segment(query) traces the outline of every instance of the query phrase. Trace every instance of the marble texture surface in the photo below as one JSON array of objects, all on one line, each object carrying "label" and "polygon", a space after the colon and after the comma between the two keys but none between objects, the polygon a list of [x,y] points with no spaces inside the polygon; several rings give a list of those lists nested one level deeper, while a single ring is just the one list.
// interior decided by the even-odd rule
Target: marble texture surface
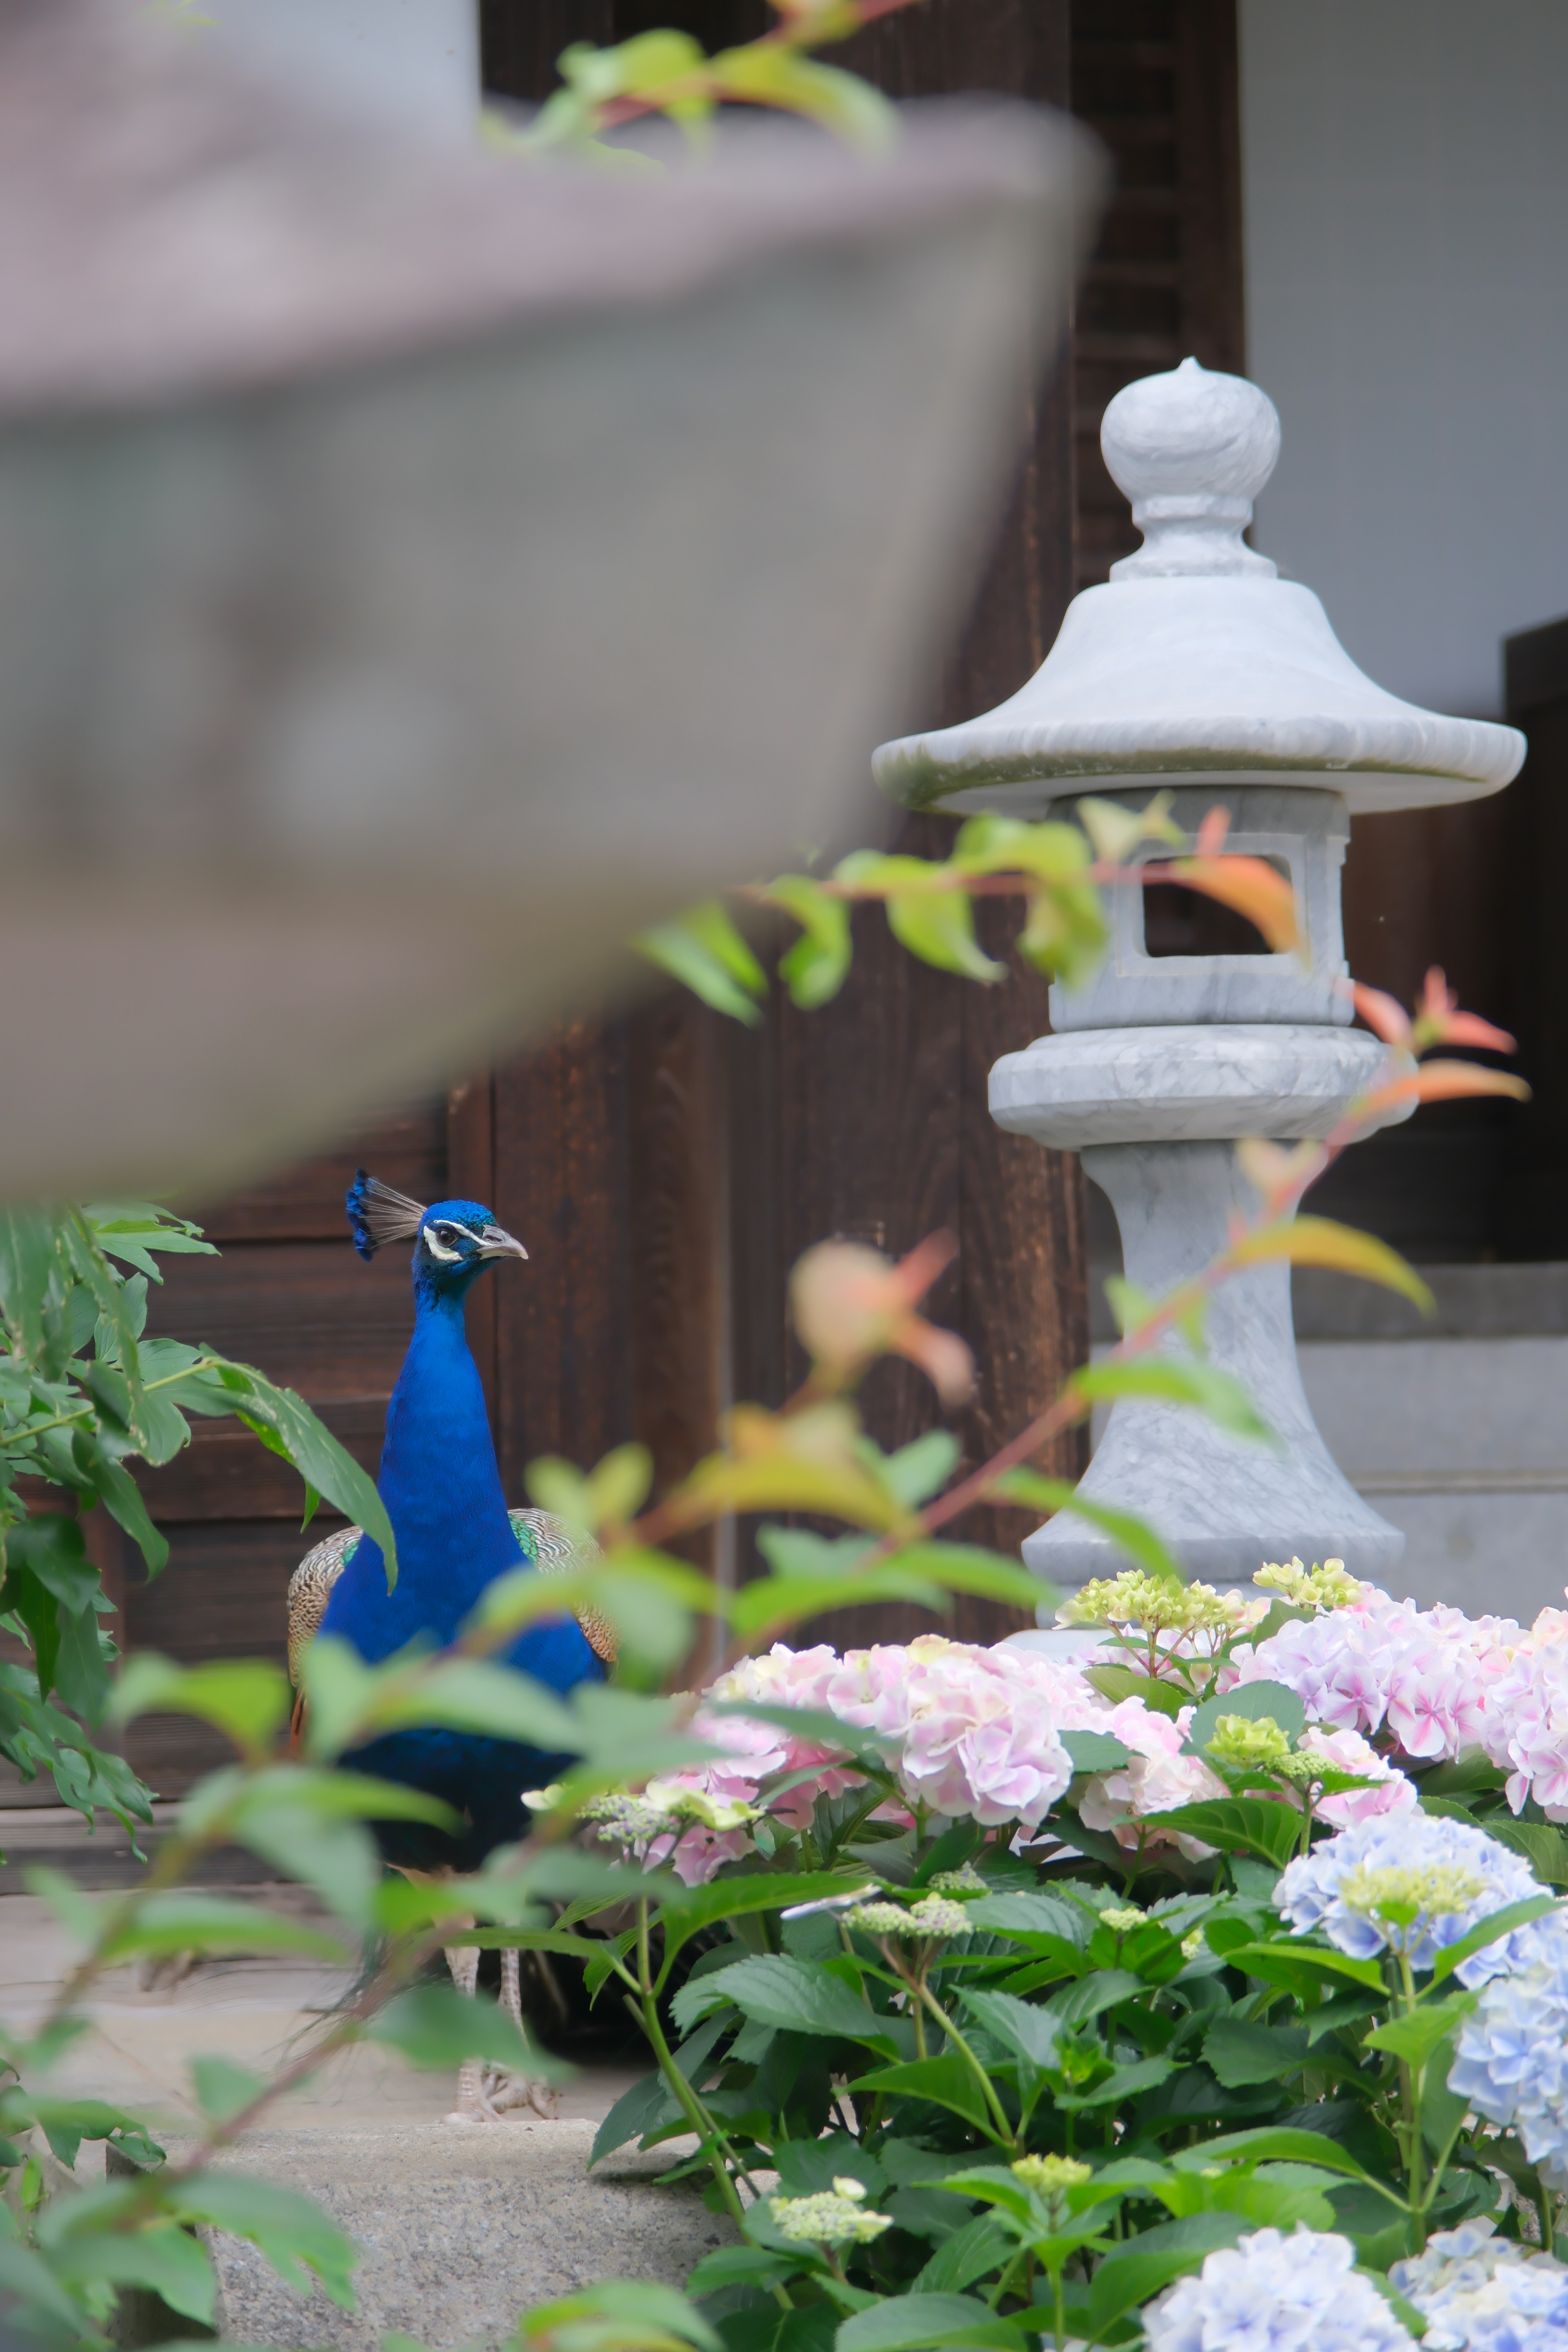
[{"label": "marble texture surface", "polygon": [[[1087,984],[1070,990],[1058,983],[1050,990],[1050,1017],[1054,1033],[1130,1025],[1260,1022],[1348,1027],[1353,1011],[1347,990],[1341,907],[1341,871],[1351,829],[1343,799],[1337,793],[1280,786],[1204,786],[1170,792],[1171,814],[1176,824],[1194,836],[1212,810],[1223,809],[1230,820],[1226,849],[1271,861],[1289,875],[1307,932],[1308,952],[1152,956],[1146,948],[1143,891],[1136,886],[1116,887],[1105,894],[1112,938],[1103,962]],[[1142,792],[1103,795],[1132,812],[1142,810],[1148,796]],[[1069,817],[1076,803],[1068,800],[1052,814]]]},{"label": "marble texture surface", "polygon": [[1055,1148],[1230,1139],[1257,1134],[1287,1140],[1325,1135],[1353,1097],[1372,1084],[1387,1050],[1367,1033],[1294,1024],[1213,1024],[1079,1031],[1042,1038],[996,1062],[989,1076],[990,1113],[1004,1129]]},{"label": "marble texture surface", "polygon": [[[1208,1360],[1240,1381],[1276,1437],[1270,1447],[1232,1436],[1190,1407],[1126,1399],[1115,1404],[1079,1490],[1089,1498],[1138,1513],[1157,1528],[1189,1574],[1220,1584],[1248,1583],[1265,1560],[1342,1557],[1352,1571],[1383,1582],[1402,1557],[1405,1537],[1356,1493],[1335,1463],[1317,1427],[1301,1383],[1293,1341],[1288,1265],[1266,1264],[1225,1283],[1210,1303]],[[1103,1145],[1085,1150],[1085,1170],[1110,1198],[1121,1229],[1127,1277],[1157,1297],[1200,1270],[1222,1247],[1231,1218],[1254,1204],[1230,1144],[1215,1142]],[[1108,1538],[1069,1511],[1062,1511],[1023,1546],[1026,1565],[1064,1590],[1126,1564]],[[1186,1352],[1186,1341],[1172,1337],[1172,1352]]]},{"label": "marble texture surface", "polygon": [[1365,677],[1339,643],[1318,596],[1243,546],[1239,534],[1279,454],[1278,418],[1258,387],[1188,362],[1126,387],[1106,412],[1101,442],[1110,471],[1131,498],[1145,547],[1072,602],[1047,659],[1018,692],[982,717],[882,745],[872,763],[880,787],[904,805],[1043,814],[1068,782],[1192,779],[1314,782],[1344,796],[1352,813],[1432,805],[1495,793],[1519,771],[1525,741],[1512,728],[1441,716],[1399,699]]}]

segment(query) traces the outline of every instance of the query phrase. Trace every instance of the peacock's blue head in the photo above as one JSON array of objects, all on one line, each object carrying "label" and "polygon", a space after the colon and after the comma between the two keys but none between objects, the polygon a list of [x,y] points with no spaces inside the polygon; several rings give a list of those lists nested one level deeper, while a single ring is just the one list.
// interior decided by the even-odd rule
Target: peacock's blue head
[{"label": "peacock's blue head", "polygon": [[470,1201],[448,1200],[426,1208],[359,1170],[345,1199],[355,1249],[367,1259],[392,1241],[412,1240],[416,1294],[435,1297],[460,1297],[486,1265],[503,1257],[527,1259],[527,1249],[496,1223],[489,1210]]}]

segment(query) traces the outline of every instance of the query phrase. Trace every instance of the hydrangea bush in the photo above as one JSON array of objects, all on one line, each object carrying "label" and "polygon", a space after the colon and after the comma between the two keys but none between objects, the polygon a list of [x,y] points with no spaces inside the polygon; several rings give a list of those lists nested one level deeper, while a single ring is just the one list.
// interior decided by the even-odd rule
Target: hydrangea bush
[{"label": "hydrangea bush", "polygon": [[[1239,1434],[1268,1434],[1242,1390],[1203,1352],[1209,1300],[1243,1265],[1308,1258],[1425,1296],[1418,1277],[1381,1244],[1297,1211],[1312,1177],[1395,1101],[1518,1088],[1497,1070],[1416,1058],[1445,1043],[1507,1048],[1432,976],[1415,1018],[1363,989],[1355,1003],[1394,1055],[1321,1144],[1240,1147],[1259,1206],[1207,1265],[1160,1301],[1121,1293],[1122,1339],[976,1469],[941,1427],[890,1454],[864,1428],[858,1387],[881,1355],[919,1365],[949,1408],[972,1390],[969,1351],[917,1311],[952,1248],[935,1235],[896,1265],[855,1244],[820,1244],[794,1270],[791,1311],[810,1375],[781,1408],[736,1404],[709,1456],[657,1501],[647,1451],[624,1445],[586,1475],[559,1461],[531,1465],[531,1497],[597,1538],[595,1564],[548,1581],[524,1570],[492,1585],[449,1649],[371,1666],[330,1639],[307,1656],[301,1743],[279,1664],[114,1659],[75,1522],[22,1502],[17,1471],[104,1502],[157,1566],[160,1543],[123,1462],[170,1458],[195,1412],[234,1412],[393,1550],[375,1489],[289,1393],[209,1352],[142,1339],[142,1258],[199,1240],[154,1211],[0,1215],[2,1630],[34,1661],[0,1667],[0,1742],[26,1771],[47,1764],[68,1801],[144,1819],[147,1797],[90,1734],[153,1712],[193,1715],[229,1738],[233,1758],[191,1791],[142,1883],[100,1901],[40,1878],[79,1954],[42,2018],[0,2033],[0,2323],[75,2352],[131,2339],[123,2293],[161,2297],[170,2338],[211,2326],[216,2299],[201,2229],[247,2236],[282,2274],[352,2307],[355,2248],[301,2197],[213,2165],[290,2087],[362,2036],[443,2069],[474,2058],[540,2078],[552,2063],[498,2006],[427,1979],[441,1948],[475,1942],[546,1951],[637,2019],[653,2064],[598,2131],[595,2162],[635,2140],[700,2180],[733,2232],[679,2294],[613,2281],[521,2317],[516,2352],[1033,2352],[1036,2345],[1321,2352],[1414,2340],[1549,2351],[1564,2327],[1560,2198],[1568,2179],[1563,1935],[1554,1888],[1568,1885],[1568,1612],[1520,1625],[1395,1602],[1330,1562],[1265,1567],[1246,1594],[1184,1582],[1156,1532],[1027,1466],[1109,1393],[1187,1404]],[[149,2121],[48,2087],[104,1969],[145,1953],[296,1949],[347,1964],[358,1942],[371,1958],[345,2001],[268,2078],[210,2053],[190,2063],[190,2150],[167,2165]],[[806,928],[783,969],[816,1002],[843,979],[852,898],[880,895],[898,934],[932,961],[969,971],[971,880],[1020,883],[1035,959],[1092,960],[1100,883],[1138,884],[1129,854],[1173,830],[1160,801],[1140,816],[1086,800],[1072,828],[972,819],[944,868],[877,858],[779,898]],[[833,1609],[975,1594],[1033,1610],[1041,1588],[1014,1561],[957,1538],[967,1512],[988,1504],[1079,1511],[1137,1564],[1074,1597],[1064,1649],[923,1640],[840,1654],[781,1639]],[[356,1773],[354,1754],[387,1729],[420,1723],[488,1732],[568,1760],[560,1784],[531,1792],[528,1838],[448,1882],[386,1875],[367,1825],[383,1817],[445,1818],[435,1800]],[[622,1645],[614,1684],[561,1697],[492,1663],[526,1624],[581,1606],[610,1619]],[[1178,871],[1293,943],[1289,891],[1267,866],[1222,854],[1218,818]],[[310,1888],[326,1924],[190,1885],[218,1846],[238,1845]],[[740,1513],[760,1515],[763,1575],[721,1591],[678,1554],[683,1537]],[[678,1687],[700,1614],[719,1621],[729,1669],[700,1693]],[[788,65],[806,34],[902,3],[812,5],[773,45]],[[129,2160],[97,2189],[69,2179],[86,2138]],[[715,971],[751,953],[720,917],[698,927]],[[584,122],[612,127],[630,89],[605,82]],[[1058,899],[1079,925],[1072,955],[1047,941]]]},{"label": "hydrangea bush", "polygon": [[618,2103],[595,2149],[681,2141],[674,2169],[708,2171],[733,2199],[741,2242],[708,2258],[690,2284],[729,2352],[781,2352],[785,2344],[884,2352],[942,2344],[1147,2344],[1162,2352],[1333,2352],[1412,2344],[1546,2348],[1568,2341],[1568,2270],[1557,2257],[1568,2145],[1568,1843],[1550,1816],[1560,1770],[1542,1691],[1567,1652],[1563,1612],[1519,1624],[1395,1601],[1330,1563],[1265,1567],[1251,1591],[1219,1591],[1138,1570],[1086,1588],[1059,1612],[1089,1643],[1026,1636],[990,1651],[933,1636],[859,1651],[776,1644],[709,1686],[692,1719],[715,1753],[626,1797],[592,1803],[593,1838],[643,1864],[668,1864],[702,1928],[664,1969],[670,2063]]}]

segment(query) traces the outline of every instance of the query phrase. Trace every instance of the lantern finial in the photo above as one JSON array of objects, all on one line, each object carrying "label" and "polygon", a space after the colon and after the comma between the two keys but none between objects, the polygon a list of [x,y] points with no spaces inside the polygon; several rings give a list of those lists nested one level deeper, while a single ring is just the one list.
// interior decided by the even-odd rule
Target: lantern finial
[{"label": "lantern finial", "polygon": [[1259,387],[1237,376],[1206,371],[1191,356],[1176,369],[1128,384],[1107,407],[1101,427],[1101,448],[1111,478],[1131,502],[1133,520],[1145,537],[1142,550],[1111,566],[1112,580],[1189,573],[1276,576],[1275,563],[1244,546],[1241,534],[1252,520],[1254,500],[1272,474],[1280,448],[1280,426],[1273,404]]}]

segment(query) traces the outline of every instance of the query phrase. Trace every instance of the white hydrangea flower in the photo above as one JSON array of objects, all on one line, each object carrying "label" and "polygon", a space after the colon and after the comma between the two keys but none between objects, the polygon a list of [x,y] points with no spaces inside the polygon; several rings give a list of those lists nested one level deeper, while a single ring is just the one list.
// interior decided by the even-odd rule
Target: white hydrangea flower
[{"label": "white hydrangea flower", "polygon": [[1542,1918],[1510,1939],[1515,1948],[1514,1967],[1485,1986],[1479,2009],[1463,2025],[1448,2085],[1489,2120],[1516,2128],[1528,2156],[1555,2189],[1568,2189],[1568,1916],[1560,1911]]},{"label": "white hydrangea flower", "polygon": [[1511,2242],[1495,2238],[1492,2220],[1479,2218],[1454,2231],[1435,2234],[1422,2255],[1394,2263],[1389,2273],[1393,2284],[1428,2322],[1423,2343],[1427,2352],[1568,2352],[1568,2268],[1554,2259]]},{"label": "white hydrangea flower", "polygon": [[1348,2239],[1333,2233],[1314,2233],[1300,2226],[1289,2239],[1276,2229],[1262,2229],[1206,2257],[1200,2273],[1184,2279],[1142,2315],[1150,2352],[1412,2352],[1414,2340],[1371,2282],[1354,2273],[1355,2252]]},{"label": "white hydrangea flower", "polygon": [[[1320,1928],[1339,1949],[1357,1958],[1376,1958],[1386,1949],[1402,1948],[1415,1969],[1431,1969],[1437,1950],[1456,1942],[1481,1919],[1543,1891],[1524,1861],[1470,1823],[1417,1813],[1362,1821],[1288,1865],[1274,1892],[1273,1904],[1298,1935]],[[1524,1930],[1517,1930],[1462,1960],[1455,1973],[1463,1985],[1475,1988],[1515,1965]],[[1394,1895],[1396,1878],[1414,1893],[1423,1880],[1429,1890],[1422,1915],[1414,1927],[1393,1929],[1373,1899],[1381,1873]]]},{"label": "white hydrangea flower", "polygon": [[868,2243],[892,2226],[892,2218],[867,2209],[865,2186],[851,2177],[835,2177],[831,2189],[795,2199],[774,2197],[770,2200],[771,2215],[781,2235],[792,2242],[805,2243]]}]

